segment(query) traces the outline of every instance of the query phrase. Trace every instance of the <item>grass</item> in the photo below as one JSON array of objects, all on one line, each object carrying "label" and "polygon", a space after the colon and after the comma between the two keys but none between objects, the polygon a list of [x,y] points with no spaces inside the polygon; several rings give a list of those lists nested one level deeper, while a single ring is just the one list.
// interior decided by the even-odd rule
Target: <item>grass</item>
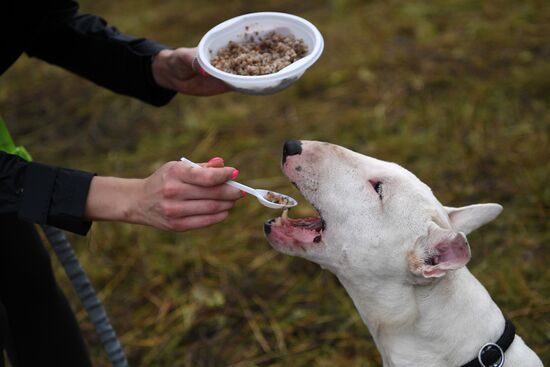
[{"label": "grass", "polygon": [[[326,47],[322,58],[290,89],[268,98],[229,94],[205,99],[179,96],[161,110],[112,93],[41,61],[23,57],[1,78],[0,107],[18,142],[27,146],[36,160],[124,177],[145,177],[163,162],[185,155],[196,162],[220,155],[241,171],[240,181],[301,197],[282,175],[279,168],[282,143],[291,138],[325,140],[407,167],[429,185],[441,202],[455,207],[480,202],[500,202],[506,209],[497,220],[469,236],[473,257],[469,266],[517,328],[518,332],[546,363],[550,363],[550,229],[550,47],[548,41],[550,5],[543,1],[368,1],[197,1],[82,1],[82,10],[98,13],[127,33],[153,38],[169,45],[195,45],[206,31],[224,19],[255,10],[277,10],[301,15],[317,25],[325,37]],[[262,223],[275,214],[249,198],[241,201],[222,225],[183,234],[171,234],[144,227],[97,222],[86,238],[70,236],[83,264],[103,300],[133,366],[379,366],[380,356],[352,303],[334,276],[313,264],[273,252],[262,234]],[[58,277],[75,308],[97,367],[109,365],[99,342],[59,267]],[[311,214],[314,210],[302,201],[294,216]]]}]

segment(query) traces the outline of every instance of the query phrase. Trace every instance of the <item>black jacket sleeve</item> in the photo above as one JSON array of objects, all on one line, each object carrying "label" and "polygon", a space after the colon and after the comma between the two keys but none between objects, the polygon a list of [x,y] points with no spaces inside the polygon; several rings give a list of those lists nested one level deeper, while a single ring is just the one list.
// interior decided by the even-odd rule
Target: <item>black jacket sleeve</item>
[{"label": "black jacket sleeve", "polygon": [[91,222],[83,219],[90,183],[94,174],[86,172],[50,166],[38,163],[28,162],[16,156],[0,151],[0,216],[16,216],[22,220],[40,224],[47,224],[83,235],[90,229]]},{"label": "black jacket sleeve", "polygon": [[78,14],[78,2],[71,0],[40,0],[46,2],[48,6],[41,4],[42,12],[36,23],[32,25],[29,40],[25,50],[28,55],[42,59],[50,63],[58,65],[115,92],[138,98],[157,107],[168,103],[176,93],[158,86],[153,78],[151,66],[152,56],[168,47],[145,38],[136,38],[122,34],[115,28],[107,25],[105,20],[97,16],[89,14]]}]

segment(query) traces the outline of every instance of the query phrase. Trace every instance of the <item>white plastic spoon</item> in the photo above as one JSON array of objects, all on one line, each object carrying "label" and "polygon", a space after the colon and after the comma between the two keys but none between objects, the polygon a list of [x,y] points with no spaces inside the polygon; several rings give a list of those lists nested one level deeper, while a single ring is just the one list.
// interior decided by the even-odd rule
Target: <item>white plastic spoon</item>
[{"label": "white plastic spoon", "polygon": [[[293,198],[289,196],[272,191],[268,190],[260,189],[255,189],[235,181],[230,180],[225,183],[231,186],[255,196],[261,204],[267,207],[274,209],[283,209],[293,207],[297,205],[297,201]],[[287,202],[286,204],[282,204],[271,201],[266,198],[269,196],[276,198],[280,198]],[[202,167],[184,157],[181,157],[180,160],[194,167]]]}]

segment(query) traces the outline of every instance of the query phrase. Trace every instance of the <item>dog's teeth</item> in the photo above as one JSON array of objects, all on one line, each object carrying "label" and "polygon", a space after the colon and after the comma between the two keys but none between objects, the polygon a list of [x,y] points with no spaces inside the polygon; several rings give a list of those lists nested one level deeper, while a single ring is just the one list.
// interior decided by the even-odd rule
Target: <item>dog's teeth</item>
[{"label": "dog's teeth", "polygon": [[288,220],[288,213],[289,209],[287,208],[286,207],[283,211],[283,212],[281,217],[286,220],[287,218]]}]

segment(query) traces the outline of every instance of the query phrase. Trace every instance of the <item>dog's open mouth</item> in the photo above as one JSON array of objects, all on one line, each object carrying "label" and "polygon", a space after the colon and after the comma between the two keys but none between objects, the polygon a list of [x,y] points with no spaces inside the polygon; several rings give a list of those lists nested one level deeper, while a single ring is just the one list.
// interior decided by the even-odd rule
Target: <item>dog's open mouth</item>
[{"label": "dog's open mouth", "polygon": [[323,230],[325,229],[325,221],[320,217],[288,218],[286,209],[282,216],[270,220],[265,223],[264,228],[265,233],[271,243],[276,246],[297,247],[303,249],[308,244],[317,243],[321,242]]}]

